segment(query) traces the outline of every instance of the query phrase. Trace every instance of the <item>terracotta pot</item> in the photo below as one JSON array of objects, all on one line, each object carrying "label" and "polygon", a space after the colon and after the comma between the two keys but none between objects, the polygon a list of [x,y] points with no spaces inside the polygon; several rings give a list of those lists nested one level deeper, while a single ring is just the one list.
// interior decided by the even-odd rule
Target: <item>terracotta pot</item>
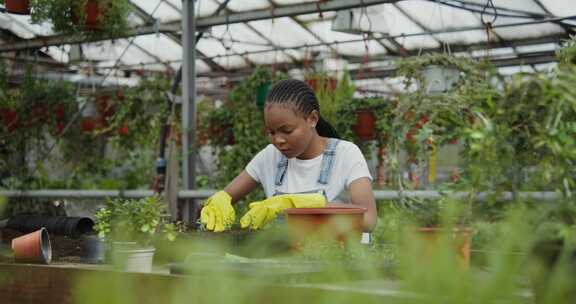
[{"label": "terracotta pot", "polygon": [[363,216],[366,211],[366,208],[293,208],[285,210],[291,247],[297,251],[301,249],[304,244],[311,242],[317,242],[334,241],[344,246],[348,243],[355,243],[359,245],[363,230]]},{"label": "terracotta pot", "polygon": [[112,101],[110,96],[101,95],[103,96],[97,96],[96,106],[98,111],[101,116],[107,118],[112,116],[115,112],[115,108]]},{"label": "terracotta pot", "polygon": [[305,82],[316,92],[322,89],[323,90],[328,92],[332,92],[336,90],[337,86],[337,79],[332,77],[328,77],[323,79],[321,79],[317,77],[312,77],[314,78],[309,78],[305,79]]},{"label": "terracotta pot", "polygon": [[85,5],[84,9],[85,17],[85,25],[86,29],[91,30],[99,30],[101,27],[100,21],[101,15],[101,10],[100,10],[98,1],[94,0],[88,0]]},{"label": "terracotta pot", "polygon": [[119,135],[124,136],[128,135],[129,131],[129,126],[127,122],[125,122],[119,127],[118,128],[118,133]]},{"label": "terracotta pot", "polygon": [[98,122],[96,118],[88,117],[83,117],[80,122],[80,126],[82,130],[86,133],[90,133],[94,131],[96,129]]},{"label": "terracotta pot", "polygon": [[[470,247],[472,232],[470,228],[453,228],[450,234],[450,242],[457,257],[459,265],[464,268],[468,268],[470,263]],[[424,243],[424,256],[430,256],[430,253],[436,249],[439,245],[439,241],[443,233],[447,232],[446,230],[441,228],[422,227],[417,229],[417,232],[419,236]]]},{"label": "terracotta pot", "polygon": [[43,103],[35,103],[32,107],[30,113],[30,118],[28,121],[28,126],[32,126],[43,123],[46,123],[49,117],[49,110],[47,105]]},{"label": "terracotta pot", "polygon": [[14,257],[17,262],[42,263],[47,264],[51,262],[52,254],[48,232],[45,228],[41,228],[40,230],[21,236],[12,240],[11,246],[14,253]]},{"label": "terracotta pot", "polygon": [[222,142],[227,144],[228,145],[234,145],[235,143],[235,139],[233,129],[233,125],[232,123],[228,123],[224,125],[218,125],[214,123],[211,123],[209,129],[209,136],[212,138],[219,138]]},{"label": "terracotta pot", "polygon": [[354,130],[358,137],[362,140],[370,140],[375,138],[376,132],[375,133],[376,117],[372,111],[365,110],[361,110],[356,112],[356,125],[354,125]]},{"label": "terracotta pot", "polygon": [[5,6],[6,10],[8,13],[17,14],[27,15],[31,13],[30,12],[29,0],[6,0],[5,2]]},{"label": "terracotta pot", "polygon": [[2,115],[2,117],[3,123],[6,129],[10,132],[14,131],[19,128],[20,125],[18,117],[18,114],[16,110],[8,108],[2,108],[0,111]]}]

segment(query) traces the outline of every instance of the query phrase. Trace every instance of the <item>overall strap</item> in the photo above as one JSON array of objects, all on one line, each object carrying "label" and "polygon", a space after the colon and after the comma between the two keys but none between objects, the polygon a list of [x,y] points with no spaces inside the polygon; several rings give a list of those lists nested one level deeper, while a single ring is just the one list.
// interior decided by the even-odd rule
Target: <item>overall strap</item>
[{"label": "overall strap", "polygon": [[282,185],[285,176],[287,171],[288,163],[288,159],[282,154],[281,153],[281,157],[277,165],[277,167],[275,179],[275,185],[278,186]]},{"label": "overall strap", "polygon": [[334,160],[336,152],[336,148],[339,140],[334,138],[329,138],[327,146],[323,154],[323,158],[322,159],[320,175],[317,182],[325,186],[328,182],[333,165]]}]

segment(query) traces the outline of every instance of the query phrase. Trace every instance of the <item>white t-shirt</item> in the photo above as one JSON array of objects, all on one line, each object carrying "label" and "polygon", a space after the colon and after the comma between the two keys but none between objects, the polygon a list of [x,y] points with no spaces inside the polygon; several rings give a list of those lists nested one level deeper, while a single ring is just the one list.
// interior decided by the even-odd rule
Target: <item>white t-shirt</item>
[{"label": "white t-shirt", "polygon": [[275,182],[276,173],[281,156],[281,152],[271,144],[259,152],[249,163],[246,167],[246,171],[252,178],[263,186],[266,196],[270,197],[277,193],[299,193],[316,192],[324,190],[328,201],[334,201],[343,191],[348,189],[350,183],[359,178],[366,177],[372,179],[365,159],[359,148],[354,143],[347,141],[339,140],[336,151],[332,169],[329,176],[327,185],[323,185],[317,182],[320,174],[323,153],[312,159],[305,160],[294,158],[289,159],[286,173],[282,185],[276,187]]}]

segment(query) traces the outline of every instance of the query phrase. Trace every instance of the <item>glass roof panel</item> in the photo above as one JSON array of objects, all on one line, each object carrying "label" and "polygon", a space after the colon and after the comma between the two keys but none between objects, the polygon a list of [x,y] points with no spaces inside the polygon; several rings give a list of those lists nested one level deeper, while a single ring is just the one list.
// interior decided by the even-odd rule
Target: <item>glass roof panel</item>
[{"label": "glass roof panel", "polygon": [[221,38],[226,40],[228,42],[229,40],[242,42],[248,44],[252,43],[262,45],[268,44],[267,41],[252,30],[245,24],[239,23],[231,24],[227,27],[226,25],[212,27],[210,35],[219,39]]},{"label": "glass roof panel", "polygon": [[463,10],[428,1],[418,0],[413,1],[402,1],[397,3],[396,5],[401,8],[425,27],[432,30],[438,30],[446,28],[455,28],[467,26],[480,26],[479,19],[473,13]]},{"label": "glass roof panel", "polygon": [[[500,57],[512,57],[514,54],[514,49],[510,47],[507,47],[503,48],[493,48],[489,50],[489,52],[491,56]],[[482,49],[484,50],[473,50],[471,53],[473,57],[482,57],[486,56],[486,50]]]},{"label": "glass roof panel", "polygon": [[246,66],[246,62],[241,56],[237,56],[233,56],[223,57],[219,57],[212,59],[221,66],[225,68],[239,68],[245,66]]},{"label": "glass roof panel", "polygon": [[572,0],[540,0],[541,4],[555,16],[569,16],[576,15],[576,2]]},{"label": "glass roof panel", "polygon": [[554,51],[559,48],[558,44],[554,43],[546,43],[544,44],[538,44],[532,45],[520,46],[516,47],[516,50],[521,53],[546,52],[544,51]]},{"label": "glass roof panel", "polygon": [[326,42],[336,42],[334,41],[343,42],[353,40],[357,40],[362,39],[362,36],[353,34],[336,31],[331,30],[331,25],[332,27],[331,21],[322,21],[318,22],[313,22],[308,24],[309,29],[315,33],[319,36]]},{"label": "glass roof panel", "polygon": [[197,49],[208,56],[225,55],[226,51],[221,42],[212,38],[205,38],[200,40],[197,44]]},{"label": "glass roof panel", "polygon": [[287,55],[282,52],[269,52],[267,53],[255,54],[251,55],[247,55],[248,59],[253,62],[257,64],[272,64],[286,62],[290,62],[291,60]]},{"label": "glass roof panel", "polygon": [[270,47],[255,45],[254,45],[236,43],[231,45],[231,50],[236,53],[241,54],[247,52],[260,51],[272,49]]},{"label": "glass roof panel", "polygon": [[[181,11],[182,9],[182,0],[163,0],[168,3],[176,9]],[[203,0],[199,1],[198,0],[198,5],[201,2],[206,2]]]},{"label": "glass roof panel", "polygon": [[523,72],[526,73],[532,73],[533,69],[528,65],[519,65],[521,66],[516,66],[498,67],[497,69],[498,73],[502,75],[510,75]]},{"label": "glass roof panel", "polygon": [[267,37],[276,45],[281,46],[290,47],[308,44],[318,43],[318,40],[288,17],[281,18],[277,18],[272,20],[263,20],[248,22],[261,33]]},{"label": "glass roof panel", "polygon": [[383,19],[387,20],[388,34],[393,36],[398,35],[410,33],[420,33],[425,31],[410,19],[410,18],[399,10],[395,5],[390,4],[383,7]]},{"label": "glass roof panel", "polygon": [[[128,40],[122,39],[123,40],[118,40],[113,43],[107,41],[96,46],[91,45],[83,48],[83,52],[85,57],[92,60],[114,60],[119,58],[123,54],[121,61],[125,64],[137,64],[145,62],[152,62],[156,59],[134,45],[128,47]],[[128,48],[124,54],[124,50]]]},{"label": "glass roof panel", "polygon": [[164,35],[150,34],[152,35],[139,36],[135,38],[134,43],[144,49],[148,52],[156,56],[164,61],[168,61],[180,59],[182,58],[182,47],[177,43]]},{"label": "glass roof panel", "polygon": [[266,0],[259,0],[241,1],[235,0],[237,1],[231,1],[227,4],[227,8],[228,8],[232,11],[245,11],[262,9],[266,9],[270,7],[270,3]]},{"label": "glass roof panel", "polygon": [[551,71],[557,67],[557,63],[556,62],[552,62],[550,63],[538,64],[534,65],[534,68],[538,71],[548,72]]},{"label": "glass roof panel", "polygon": [[137,5],[153,17],[163,22],[172,21],[177,20],[181,18],[180,13],[168,4],[163,1],[165,0],[130,0]]},{"label": "glass roof panel", "polygon": [[55,46],[52,46],[45,49],[45,53],[52,57],[54,59],[59,62],[65,63],[68,62],[69,58],[67,50],[68,49],[64,46],[59,47]]},{"label": "glass roof panel", "polygon": [[274,2],[280,5],[292,5],[301,3],[316,2],[318,1],[316,0],[275,0]]},{"label": "glass roof panel", "polygon": [[337,49],[340,53],[344,55],[361,56],[366,56],[370,57],[370,56],[379,54],[386,53],[385,49],[378,42],[373,40],[366,41],[368,47],[367,51],[364,42],[360,42],[346,43],[338,44]]},{"label": "glass roof panel", "polygon": [[[487,37],[485,31],[479,30],[475,30],[471,31],[468,31],[436,34],[433,36],[443,42],[454,44],[473,44],[481,42],[485,42]],[[495,38],[490,39],[494,40]]]},{"label": "glass roof panel", "polygon": [[9,14],[0,14],[0,28],[7,30],[11,32],[17,36],[21,38],[26,39],[34,38],[35,36],[34,32],[28,27],[26,23],[23,23],[12,17],[15,15]]},{"label": "glass roof panel", "polygon": [[421,35],[423,36],[405,37],[395,39],[398,43],[406,48],[406,49],[411,50],[423,48],[436,48],[440,47],[440,43],[435,40],[431,35]]},{"label": "glass roof panel", "polygon": [[547,36],[548,35],[561,34],[565,32],[560,26],[554,24],[548,23],[544,23],[540,24],[536,24],[510,27],[498,28],[493,29],[501,38],[507,40],[511,40],[521,38],[527,38]]},{"label": "glass roof panel", "polygon": [[32,24],[30,16],[10,14],[0,14],[0,19],[6,17],[11,22],[20,27],[25,31],[30,32],[35,34],[33,35],[40,35],[44,36],[49,35],[53,35],[52,27],[51,23],[36,24]]},{"label": "glass roof panel", "polygon": [[[336,16],[336,12],[330,11],[328,12],[323,12],[322,15],[322,19],[319,14],[319,13],[308,14],[296,16],[297,19],[303,21],[303,22],[318,21],[324,21],[331,20]],[[278,1],[275,2],[278,3]]]},{"label": "glass roof panel", "polygon": [[[544,12],[534,1],[530,0],[508,0],[504,1],[493,1],[497,8],[508,9],[530,13],[540,14],[544,14]],[[482,9],[486,3],[486,0],[458,0],[461,2],[465,2],[473,4],[476,4],[475,9],[483,10]],[[549,0],[539,0],[542,2],[546,2]],[[509,13],[514,14],[513,11]],[[553,1],[558,1],[556,0],[550,0]]]},{"label": "glass roof panel", "polygon": [[[219,6],[219,4],[211,0],[199,0],[195,11],[197,16],[204,17],[210,16],[214,14]],[[180,10],[181,8],[181,1],[175,1],[180,3]],[[172,0],[170,1],[174,1],[176,0]]]}]

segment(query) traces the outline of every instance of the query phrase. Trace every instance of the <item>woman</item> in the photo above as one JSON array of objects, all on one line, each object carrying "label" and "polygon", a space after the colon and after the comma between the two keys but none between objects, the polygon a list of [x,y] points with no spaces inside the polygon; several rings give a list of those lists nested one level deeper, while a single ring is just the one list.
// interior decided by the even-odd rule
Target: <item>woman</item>
[{"label": "woman", "polygon": [[297,80],[282,80],[272,87],[266,98],[264,113],[265,125],[271,144],[259,152],[233,181],[206,201],[201,212],[201,221],[208,230],[223,231],[235,222],[235,213],[232,204],[247,195],[261,183],[268,199],[250,204],[250,209],[240,220],[242,228],[258,229],[274,219],[278,213],[287,208],[320,207],[350,207],[350,204],[337,202],[340,195],[347,189],[352,205],[366,208],[363,225],[366,232],[371,231],[377,222],[377,213],[371,185],[371,178],[366,161],[360,150],[354,143],[338,139],[334,128],[320,116],[319,103],[312,89],[304,82]]}]

